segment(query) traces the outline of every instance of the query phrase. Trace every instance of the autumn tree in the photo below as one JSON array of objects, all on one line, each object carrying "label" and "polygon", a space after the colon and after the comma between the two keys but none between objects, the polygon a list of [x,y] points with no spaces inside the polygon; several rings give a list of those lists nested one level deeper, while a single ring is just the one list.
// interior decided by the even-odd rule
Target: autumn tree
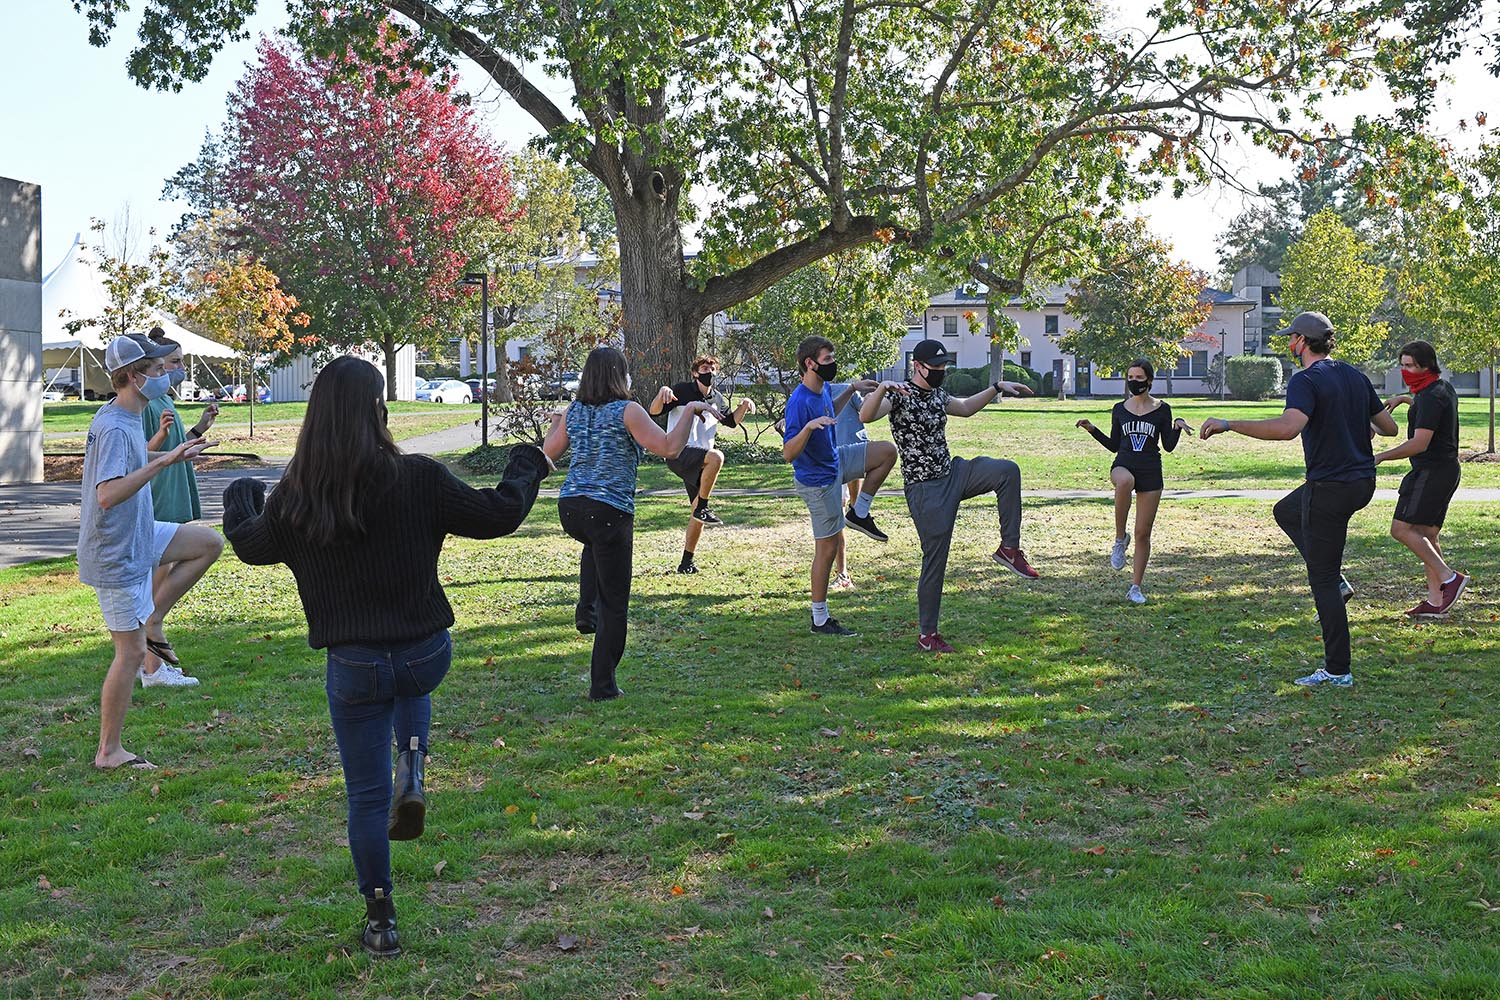
[{"label": "autumn tree", "polygon": [[314,331],[326,347],[348,349],[375,343],[384,353],[388,393],[395,398],[397,351],[406,344],[432,348],[445,343],[466,300],[457,284],[477,249],[474,237],[482,221],[504,228],[514,219],[509,175],[502,152],[480,134],[471,112],[455,103],[434,78],[417,69],[376,66],[347,52],[319,59],[301,58],[286,41],[264,40],[256,62],[230,99],[233,156],[227,175],[231,200],[242,222],[246,246],[285,279],[311,318]]},{"label": "autumn tree", "polygon": [[120,214],[112,229],[101,219],[91,219],[90,231],[96,235],[92,243],[80,243],[80,262],[98,270],[106,295],[103,312],[80,316],[65,308],[58,314],[66,320],[64,327],[71,335],[90,328],[98,329],[106,339],[147,329],[158,314],[174,312],[179,304],[174,291],[179,281],[169,251],[155,242],[156,231],[148,228],[144,246],[138,227],[132,223],[128,209]]},{"label": "autumn tree", "polygon": [[[1035,179],[1072,175],[1080,186],[1111,190],[1123,176],[1179,181],[1227,173],[1222,152],[1236,141],[1256,142],[1303,163],[1341,154],[1352,144],[1380,149],[1402,133],[1366,119],[1347,135],[1321,121],[1322,99],[1364,87],[1383,71],[1422,65],[1413,36],[1390,30],[1398,11],[1387,1],[1160,0],[1137,29],[1122,29],[1101,0],[1053,0],[1007,5],[985,0],[699,2],[584,0],[562,4],[507,0],[298,0],[290,28],[311,50],[398,64],[434,67],[468,59],[532,116],[554,151],[592,173],[610,194],[620,255],[625,342],[643,385],[656,384],[690,362],[701,320],[753,297],[799,269],[834,254],[887,239],[917,254],[967,262],[954,245],[980,216],[1005,216],[1031,196]],[[218,49],[241,28],[257,0],[142,0],[147,12],[128,69],[141,84],[170,87],[203,77]],[[75,0],[91,19],[91,41],[106,42],[119,14],[116,0]],[[704,247],[689,264],[682,250],[684,225],[697,224]],[[709,189],[716,195],[700,219],[690,219],[691,192]],[[557,100],[527,74],[546,75],[571,92]],[[990,257],[990,270],[1013,279],[1013,262]],[[407,44],[389,45],[392,30]]]},{"label": "autumn tree", "polygon": [[1134,359],[1145,358],[1158,371],[1167,373],[1170,393],[1170,374],[1184,354],[1183,345],[1211,313],[1211,304],[1202,297],[1207,278],[1188,265],[1172,259],[1170,245],[1149,233],[1141,219],[1113,227],[1109,263],[1081,279],[1068,299],[1067,311],[1081,320],[1080,326],[1061,335],[1058,349],[1107,372],[1124,372]]},{"label": "autumn tree", "polygon": [[1495,453],[1496,411],[1496,370],[1500,363],[1500,221],[1500,146],[1489,144],[1455,163],[1456,190],[1451,196],[1438,198],[1419,214],[1411,252],[1398,282],[1406,311],[1426,328],[1446,368],[1459,371],[1489,369],[1489,419],[1488,452]]},{"label": "autumn tree", "polygon": [[1301,237],[1287,249],[1281,275],[1281,305],[1288,316],[1309,310],[1326,314],[1336,334],[1337,351],[1341,359],[1356,366],[1370,361],[1385,342],[1389,327],[1378,317],[1386,298],[1386,269],[1374,260],[1372,249],[1329,208],[1312,215]]},{"label": "autumn tree", "polygon": [[205,330],[209,336],[241,353],[246,358],[250,435],[254,435],[254,409],[257,392],[256,374],[266,355],[286,357],[312,344],[317,338],[310,334],[297,334],[293,328],[306,328],[310,321],[308,315],[297,310],[298,300],[280,287],[279,279],[264,263],[242,253],[224,261],[203,275],[204,295],[184,308],[184,318]]}]

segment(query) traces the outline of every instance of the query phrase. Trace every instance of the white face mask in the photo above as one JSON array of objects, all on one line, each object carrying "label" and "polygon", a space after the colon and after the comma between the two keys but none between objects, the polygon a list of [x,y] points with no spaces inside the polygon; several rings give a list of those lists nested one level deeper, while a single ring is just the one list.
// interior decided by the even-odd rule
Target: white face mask
[{"label": "white face mask", "polygon": [[172,384],[169,374],[164,373],[159,375],[146,377],[144,383],[136,388],[147,401],[157,399],[167,394],[170,390]]}]

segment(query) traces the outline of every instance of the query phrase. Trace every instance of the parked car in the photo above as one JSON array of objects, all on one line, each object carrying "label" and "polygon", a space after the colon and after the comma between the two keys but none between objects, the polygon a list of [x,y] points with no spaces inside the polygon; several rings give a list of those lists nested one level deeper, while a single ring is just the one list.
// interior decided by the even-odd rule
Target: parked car
[{"label": "parked car", "polygon": [[572,371],[563,373],[558,377],[547,381],[541,388],[540,397],[546,400],[554,400],[569,399],[577,392],[582,372]]},{"label": "parked car", "polygon": [[65,397],[63,393],[54,389],[55,390],[44,390],[41,395],[42,402],[59,402],[63,401]]},{"label": "parked car", "polygon": [[469,385],[459,380],[450,379],[429,384],[425,387],[417,390],[415,395],[417,400],[448,404],[467,404],[473,401],[473,392]]},{"label": "parked car", "polygon": [[469,388],[472,396],[475,400],[484,401],[488,396],[488,394],[496,391],[496,380],[492,378],[485,381],[483,389],[479,378],[470,378],[465,383]]}]

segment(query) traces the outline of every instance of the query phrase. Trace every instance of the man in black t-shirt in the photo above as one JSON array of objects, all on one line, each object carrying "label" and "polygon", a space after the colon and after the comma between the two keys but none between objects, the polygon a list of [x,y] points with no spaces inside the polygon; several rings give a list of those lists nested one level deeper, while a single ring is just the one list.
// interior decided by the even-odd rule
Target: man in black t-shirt
[{"label": "man in black t-shirt", "polygon": [[1403,478],[1390,532],[1392,536],[1412,550],[1424,565],[1427,582],[1427,598],[1406,613],[1413,618],[1445,617],[1469,584],[1469,577],[1453,570],[1443,558],[1438,539],[1451,500],[1461,478],[1458,450],[1458,400],[1452,385],[1439,377],[1441,373],[1432,344],[1415,340],[1401,347],[1399,354],[1402,377],[1411,394],[1394,396],[1385,403],[1388,412],[1403,404],[1412,405],[1408,415],[1408,441],[1375,456],[1376,463],[1409,457],[1412,470]]},{"label": "man in black t-shirt", "polygon": [[1375,465],[1370,442],[1372,426],[1386,437],[1396,434],[1397,426],[1367,378],[1358,369],[1328,357],[1334,343],[1334,330],[1324,314],[1308,312],[1299,314],[1282,334],[1289,337],[1289,350],[1302,366],[1288,384],[1285,410],[1280,417],[1251,421],[1208,418],[1201,427],[1202,440],[1229,430],[1263,440],[1288,440],[1301,434],[1306,466],[1306,481],[1274,506],[1275,518],[1304,559],[1323,634],[1324,664],[1311,674],[1295,679],[1299,685],[1352,686],[1350,639],[1345,603],[1353,592],[1341,572],[1348,524],[1354,513],[1368,505],[1375,489]]},{"label": "man in black t-shirt", "polygon": [[719,526],[724,523],[709,507],[709,498],[724,461],[724,454],[715,447],[716,430],[720,424],[733,428],[749,413],[755,412],[753,402],[746,396],[732,412],[723,394],[713,385],[719,363],[717,358],[706,356],[695,360],[692,366],[693,378],[659,390],[648,408],[652,416],[668,413],[667,430],[671,431],[684,411],[678,408],[695,401],[705,401],[712,409],[695,422],[686,446],[677,458],[668,460],[667,465],[683,482],[690,500],[694,505],[686,532],[683,554],[677,572],[690,575],[699,571],[693,557],[704,526]]}]

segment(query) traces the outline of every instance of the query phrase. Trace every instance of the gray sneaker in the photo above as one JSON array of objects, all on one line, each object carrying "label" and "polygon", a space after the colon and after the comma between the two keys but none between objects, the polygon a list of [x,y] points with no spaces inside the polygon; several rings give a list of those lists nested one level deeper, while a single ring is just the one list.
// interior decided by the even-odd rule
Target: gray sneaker
[{"label": "gray sneaker", "polygon": [[1126,557],[1127,539],[1120,539],[1115,541],[1112,550],[1110,558],[1110,563],[1113,569],[1118,570],[1123,569],[1126,564]]},{"label": "gray sneaker", "polygon": [[1314,686],[1326,683],[1335,687],[1353,687],[1352,673],[1347,673],[1340,675],[1329,674],[1324,667],[1320,666],[1313,673],[1295,679],[1294,683],[1303,686]]},{"label": "gray sneaker", "polygon": [[143,668],[138,668],[138,676],[143,687],[148,688],[157,686],[176,687],[190,687],[200,684],[197,678],[185,674],[179,667],[163,662],[154,673],[146,673]]}]

